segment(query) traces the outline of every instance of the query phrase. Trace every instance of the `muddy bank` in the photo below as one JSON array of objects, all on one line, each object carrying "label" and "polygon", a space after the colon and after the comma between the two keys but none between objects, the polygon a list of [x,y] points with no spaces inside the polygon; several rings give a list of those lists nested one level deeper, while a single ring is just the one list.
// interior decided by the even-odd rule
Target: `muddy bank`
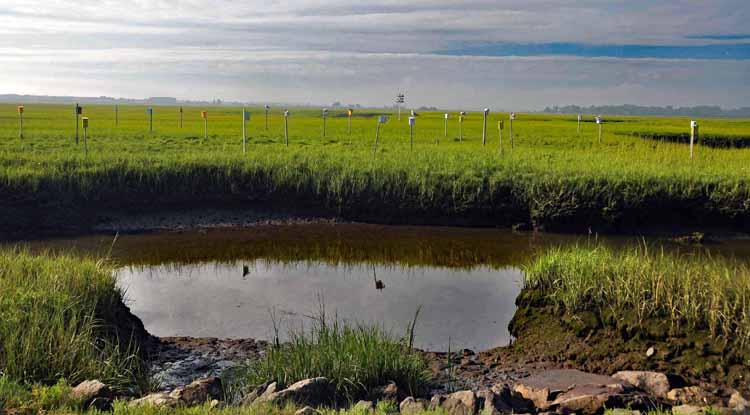
[{"label": "muddy bank", "polygon": [[[654,182],[554,182],[533,184],[511,181],[493,184],[486,179],[458,194],[450,181],[438,185],[427,197],[422,190],[400,182],[378,189],[354,187],[343,193],[338,188],[312,187],[307,183],[282,186],[243,177],[225,176],[210,169],[196,173],[202,180],[187,182],[181,178],[168,175],[152,179],[157,183],[143,184],[140,175],[119,177],[113,172],[91,177],[83,184],[75,176],[63,183],[44,181],[11,189],[0,186],[0,240],[90,233],[98,229],[116,229],[127,232],[224,226],[246,226],[269,220],[342,220],[382,224],[493,227],[585,234],[592,233],[649,233],[656,229],[665,232],[683,232],[720,230],[750,232],[750,219],[744,189],[724,188],[706,184],[691,186],[676,194],[670,183]],[[144,213],[148,218],[131,219]]]}]

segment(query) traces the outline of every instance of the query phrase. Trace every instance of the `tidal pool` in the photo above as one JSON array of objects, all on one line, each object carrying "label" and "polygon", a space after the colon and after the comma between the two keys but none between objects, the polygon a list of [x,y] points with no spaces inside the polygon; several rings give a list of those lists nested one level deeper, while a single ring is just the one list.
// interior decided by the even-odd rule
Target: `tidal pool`
[{"label": "tidal pool", "polygon": [[[120,270],[120,283],[127,291],[133,313],[141,318],[149,332],[158,336],[180,336],[252,338],[271,339],[274,335],[274,315],[283,341],[289,328],[309,327],[310,317],[318,316],[321,303],[325,306],[328,317],[352,322],[381,324],[395,335],[403,335],[419,307],[420,311],[416,328],[416,346],[430,350],[443,350],[461,348],[484,349],[509,343],[507,326],[515,311],[514,301],[521,287],[521,272],[514,268],[493,269],[485,266],[468,269],[452,269],[441,267],[356,264],[352,265],[332,265],[320,262],[293,262],[283,264],[265,260],[225,263],[214,262],[186,265],[131,266]],[[384,285],[377,288],[374,275]]]},{"label": "tidal pool", "polygon": [[507,327],[515,311],[515,300],[521,288],[522,276],[520,265],[548,247],[576,244],[604,244],[615,248],[644,242],[675,251],[709,249],[713,254],[750,258],[750,240],[736,239],[696,248],[674,244],[665,240],[630,237],[597,237],[510,232],[506,230],[430,227],[311,223],[295,225],[261,225],[248,228],[124,235],[96,235],[70,239],[56,239],[28,242],[32,249],[76,251],[89,255],[107,256],[119,264],[119,284],[124,289],[132,311],[143,321],[148,331],[157,336],[177,336],[273,339],[275,322],[282,341],[290,328],[306,328],[324,303],[328,317],[355,323],[380,324],[399,337],[420,308],[416,328],[416,346],[429,350],[469,348],[477,350],[506,345],[511,340]]}]

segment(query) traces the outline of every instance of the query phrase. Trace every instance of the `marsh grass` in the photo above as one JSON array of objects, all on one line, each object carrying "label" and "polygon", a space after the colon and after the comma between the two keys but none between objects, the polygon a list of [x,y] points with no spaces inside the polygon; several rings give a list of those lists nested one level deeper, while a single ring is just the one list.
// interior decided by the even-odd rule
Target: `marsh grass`
[{"label": "marsh grass", "polygon": [[634,313],[641,325],[648,320],[669,321],[673,327],[683,330],[708,330],[712,335],[746,346],[750,340],[750,270],[747,264],[729,259],[715,258],[703,253],[680,254],[668,254],[662,251],[650,251],[645,245],[614,251],[608,248],[599,246],[550,249],[524,267],[526,288],[539,289],[547,300],[562,310],[573,312],[588,310],[598,311],[600,315],[622,316]]},{"label": "marsh grass", "polygon": [[[699,147],[692,161],[684,145],[645,140],[628,135],[634,131],[685,132],[689,119],[630,118],[605,125],[603,143],[597,144],[593,125],[585,125],[578,135],[573,116],[519,114],[514,126],[515,147],[499,155],[496,130],[486,147],[481,144],[481,115],[471,112],[464,123],[464,142],[457,142],[457,126],[451,122],[448,139],[435,146],[434,137],[443,135],[442,112],[421,112],[413,151],[408,144],[408,125],[393,118],[382,129],[380,149],[374,159],[372,153],[376,117],[355,117],[351,145],[344,120],[330,119],[328,138],[321,139],[319,111],[295,109],[290,124],[290,147],[284,146],[280,111],[273,112],[269,131],[258,121],[250,124],[248,154],[241,154],[240,108],[212,108],[212,135],[203,143],[193,138],[202,132],[197,108],[189,108],[184,129],[177,128],[176,108],[157,108],[156,132],[148,135],[142,107],[122,107],[119,127],[114,128],[112,107],[89,106],[85,111],[95,120],[88,159],[73,142],[70,106],[27,106],[27,137],[23,140],[17,138],[15,106],[0,104],[0,199],[9,219],[0,218],[0,231],[24,223],[30,227],[38,225],[40,214],[53,228],[61,222],[86,222],[98,209],[150,209],[166,206],[214,203],[275,202],[300,208],[307,207],[360,219],[438,223],[443,219],[496,225],[524,222],[552,226],[620,225],[659,223],[676,218],[686,222],[739,223],[750,216],[750,150]],[[702,120],[701,134],[750,135],[750,124],[745,120]],[[508,114],[491,113],[491,126]],[[41,212],[34,210],[41,206],[52,207]]]},{"label": "marsh grass", "polygon": [[317,377],[327,377],[335,386],[339,400],[354,402],[376,387],[393,382],[402,390],[415,396],[423,390],[427,381],[426,366],[420,355],[409,347],[409,336],[413,329],[401,339],[395,337],[379,325],[354,324],[334,318],[328,319],[323,308],[312,321],[308,329],[289,329],[289,341],[269,348],[263,359],[240,369],[233,377],[247,385],[253,386],[269,381],[288,386],[297,381]]},{"label": "marsh grass", "polygon": [[108,327],[114,323],[102,320],[122,299],[122,293],[116,285],[113,268],[104,261],[61,255],[33,255],[22,249],[5,249],[0,251],[0,373],[6,380],[30,384],[56,384],[62,377],[73,384],[88,379],[97,378],[117,388],[131,388],[142,376],[141,362],[134,348],[125,350],[118,339],[112,338]]}]

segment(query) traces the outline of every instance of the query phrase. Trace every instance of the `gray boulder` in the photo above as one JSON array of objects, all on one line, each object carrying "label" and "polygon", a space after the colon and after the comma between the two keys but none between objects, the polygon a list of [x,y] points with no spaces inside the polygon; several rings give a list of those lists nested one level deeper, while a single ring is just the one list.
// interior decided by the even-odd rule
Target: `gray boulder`
[{"label": "gray boulder", "polygon": [[662,373],[650,371],[621,371],[614,374],[612,377],[629,383],[635,387],[644,391],[658,398],[666,398],[671,388],[670,383],[666,375]]}]

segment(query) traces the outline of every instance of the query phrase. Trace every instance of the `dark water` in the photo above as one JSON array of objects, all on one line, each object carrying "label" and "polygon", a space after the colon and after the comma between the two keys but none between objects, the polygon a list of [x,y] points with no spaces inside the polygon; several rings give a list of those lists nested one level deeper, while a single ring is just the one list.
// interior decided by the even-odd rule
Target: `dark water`
[{"label": "dark water", "polygon": [[[397,335],[402,335],[417,309],[421,309],[417,325],[416,342],[418,347],[433,350],[464,348],[484,349],[508,344],[510,338],[507,327],[515,311],[514,301],[521,288],[522,275],[519,266],[545,248],[560,245],[602,243],[616,248],[643,241],[632,238],[611,238],[595,241],[590,238],[547,234],[518,234],[501,230],[361,225],[309,224],[305,225],[263,226],[248,229],[169,233],[119,236],[115,242],[110,234],[73,239],[32,242],[32,248],[77,250],[88,254],[111,255],[121,266],[119,273],[120,284],[126,291],[132,310],[153,335],[271,339],[275,320],[280,327],[282,339],[288,329],[306,326],[324,303],[329,317],[336,315],[342,320],[381,324]],[[750,243],[746,240],[735,240],[710,247],[713,252],[750,258]],[[666,249],[683,250],[687,248],[667,243]],[[376,279],[384,284],[379,290]]]}]

